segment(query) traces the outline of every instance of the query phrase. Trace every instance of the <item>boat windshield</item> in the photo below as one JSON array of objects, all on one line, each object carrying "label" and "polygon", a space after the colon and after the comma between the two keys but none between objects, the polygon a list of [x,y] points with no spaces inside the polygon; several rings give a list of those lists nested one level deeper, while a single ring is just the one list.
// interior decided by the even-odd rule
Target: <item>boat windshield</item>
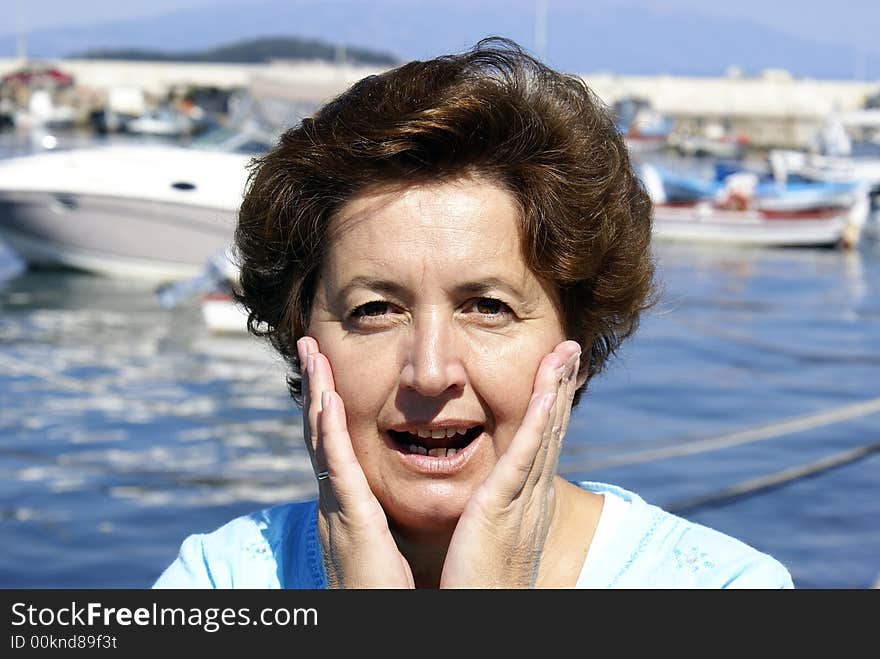
[{"label": "boat windshield", "polygon": [[269,132],[252,128],[245,128],[238,126],[230,126],[224,125],[209,130],[193,138],[189,143],[190,148],[248,154],[263,154],[275,146],[275,139]]}]

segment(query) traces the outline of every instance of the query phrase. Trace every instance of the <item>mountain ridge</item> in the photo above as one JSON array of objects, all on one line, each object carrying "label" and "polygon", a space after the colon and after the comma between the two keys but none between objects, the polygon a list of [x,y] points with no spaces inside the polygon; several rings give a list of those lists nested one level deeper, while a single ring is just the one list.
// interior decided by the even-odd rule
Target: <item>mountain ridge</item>
[{"label": "mountain ridge", "polygon": [[326,61],[338,61],[341,57],[344,61],[360,64],[391,65],[398,63],[397,59],[389,54],[359,47],[340,47],[322,40],[280,36],[267,36],[261,38],[240,40],[206,49],[173,52],[156,49],[113,48],[88,50],[70,55],[68,59],[96,59],[146,61],[206,62],[217,63],[263,63],[273,59],[316,59]]},{"label": "mountain ridge", "polygon": [[[797,77],[840,79],[877,79],[880,75],[880,53],[864,53],[859,57],[854,47],[795,38],[750,21],[730,21],[682,10],[645,8],[603,0],[587,3],[559,0],[547,6],[545,40],[538,37],[535,0],[483,0],[479,3],[450,0],[425,0],[417,3],[398,0],[375,0],[368,4],[351,0],[265,0],[256,4],[224,5],[205,9],[184,9],[157,16],[78,27],[38,30],[28,35],[28,54],[34,57],[61,58],[90,49],[131,48],[180,52],[213,48],[221,44],[273,34],[289,34],[291,38],[314,39],[381,52],[402,61],[464,50],[484,36],[506,36],[544,57],[551,66],[575,73],[605,71],[626,75],[663,75],[721,76],[732,66],[751,76],[769,68],[784,68]],[[0,35],[0,56],[13,57],[17,51],[15,34]]]}]

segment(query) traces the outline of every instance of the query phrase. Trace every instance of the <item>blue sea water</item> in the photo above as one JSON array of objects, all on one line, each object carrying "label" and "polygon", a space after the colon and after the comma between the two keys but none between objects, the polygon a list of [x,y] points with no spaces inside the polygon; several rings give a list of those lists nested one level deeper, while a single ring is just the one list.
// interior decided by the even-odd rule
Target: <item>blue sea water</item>
[{"label": "blue sea water", "polygon": [[[220,337],[207,332],[195,301],[170,310],[159,306],[154,285],[60,271],[23,271],[0,285],[0,588],[148,587],[172,559],[186,534],[211,530],[233,517],[273,503],[314,497],[314,480],[301,438],[300,414],[286,393],[283,366],[267,347],[250,337]],[[864,241],[856,250],[796,249],[764,250],[661,244],[654,246],[662,292],[661,299],[604,374],[597,378],[574,412],[559,469],[568,477],[617,483],[662,506],[674,508],[732,487],[880,443],[880,242]],[[733,535],[778,558],[791,570],[796,586],[804,588],[869,588],[880,578],[880,451],[830,469],[687,508],[685,516]],[[0,243],[0,273],[18,263],[15,255]],[[726,439],[730,445],[696,452],[697,442]]]}]

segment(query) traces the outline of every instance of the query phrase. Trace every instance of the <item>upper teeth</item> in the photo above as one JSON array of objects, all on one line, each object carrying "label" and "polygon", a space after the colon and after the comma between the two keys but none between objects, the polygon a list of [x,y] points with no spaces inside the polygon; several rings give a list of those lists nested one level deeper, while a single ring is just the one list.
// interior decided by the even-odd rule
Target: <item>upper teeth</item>
[{"label": "upper teeth", "polygon": [[446,437],[451,437],[457,434],[465,435],[467,431],[467,428],[456,428],[448,427],[450,428],[428,429],[421,429],[412,431],[408,431],[412,434],[415,434],[423,438],[431,438],[438,439]]}]

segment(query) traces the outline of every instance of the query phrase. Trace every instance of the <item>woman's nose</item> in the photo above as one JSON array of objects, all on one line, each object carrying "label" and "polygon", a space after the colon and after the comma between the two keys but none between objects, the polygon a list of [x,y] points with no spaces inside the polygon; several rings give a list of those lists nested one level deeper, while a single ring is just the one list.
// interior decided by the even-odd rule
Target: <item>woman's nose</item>
[{"label": "woman's nose", "polygon": [[455,330],[450,322],[446,321],[436,313],[417,319],[414,324],[401,375],[401,384],[403,388],[415,391],[424,396],[435,397],[448,391],[462,388],[466,378],[465,368],[462,361]]}]

